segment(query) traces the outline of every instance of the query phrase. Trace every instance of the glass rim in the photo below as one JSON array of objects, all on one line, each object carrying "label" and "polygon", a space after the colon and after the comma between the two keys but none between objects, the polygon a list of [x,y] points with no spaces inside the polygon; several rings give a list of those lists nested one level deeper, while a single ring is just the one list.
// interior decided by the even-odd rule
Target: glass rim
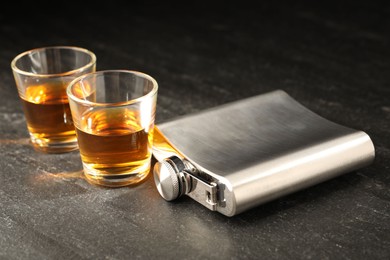
[{"label": "glass rim", "polygon": [[[87,69],[96,64],[96,55],[91,51],[85,48],[74,46],[69,46],[62,45],[58,46],[50,46],[35,48],[25,51],[21,53],[14,57],[14,58],[11,62],[11,67],[13,71],[17,73],[25,76],[40,77],[48,78],[49,77],[55,77],[68,76],[77,73],[79,73]],[[49,49],[61,49],[76,50],[80,52],[84,53],[91,57],[91,61],[84,65],[78,68],[71,70],[59,73],[46,74],[34,73],[23,70],[16,66],[16,62],[27,55],[44,50],[48,50]]]},{"label": "glass rim", "polygon": [[[72,80],[68,85],[66,89],[67,96],[74,101],[81,104],[91,106],[107,107],[114,106],[123,106],[130,105],[141,102],[143,100],[153,96],[157,93],[158,89],[158,84],[156,80],[152,77],[146,73],[134,70],[116,69],[111,70],[103,70],[84,74]],[[94,102],[76,97],[72,92],[72,88],[76,83],[81,81],[86,78],[91,77],[95,75],[102,75],[108,73],[119,73],[132,74],[143,77],[152,82],[153,87],[148,93],[141,96],[127,101],[116,102],[108,103]]]}]

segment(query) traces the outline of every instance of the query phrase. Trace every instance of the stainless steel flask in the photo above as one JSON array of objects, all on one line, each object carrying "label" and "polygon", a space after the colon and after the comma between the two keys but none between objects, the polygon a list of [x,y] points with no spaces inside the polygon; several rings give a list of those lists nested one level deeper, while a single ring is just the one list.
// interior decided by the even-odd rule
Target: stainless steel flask
[{"label": "stainless steel flask", "polygon": [[169,120],[156,126],[153,153],[157,161],[154,167],[154,178],[157,190],[165,200],[172,201],[185,194],[213,211],[217,211],[227,216],[233,216],[256,206],[288,194],[371,164],[375,156],[374,146],[369,136],[364,132],[346,127],[327,120],[306,108],[281,89],[244,99]]}]

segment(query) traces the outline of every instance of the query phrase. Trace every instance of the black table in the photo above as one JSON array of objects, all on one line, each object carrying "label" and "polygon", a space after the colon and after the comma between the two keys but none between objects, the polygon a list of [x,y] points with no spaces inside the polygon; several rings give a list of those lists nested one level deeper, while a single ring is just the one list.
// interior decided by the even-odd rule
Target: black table
[{"label": "black table", "polygon": [[[244,2],[170,4],[144,1],[125,5],[126,2],[84,7],[61,1],[45,8],[35,3],[18,9],[0,10],[0,184],[0,259],[292,259],[390,259],[390,5],[388,1],[351,1],[318,3],[314,1],[289,1],[259,2],[257,7]],[[9,63],[16,54],[29,49],[49,45],[75,45],[90,49],[97,54],[97,69],[129,69],[143,71],[155,77],[159,84],[156,124],[171,118],[281,88],[314,112],[334,122],[364,131],[373,139],[377,157],[372,165],[289,195],[230,218],[209,210],[186,196],[175,202],[166,202],[159,196],[151,177],[139,186],[111,189],[91,185],[82,178],[81,163],[78,151],[64,154],[49,155],[36,152],[30,146],[25,122]]]}]

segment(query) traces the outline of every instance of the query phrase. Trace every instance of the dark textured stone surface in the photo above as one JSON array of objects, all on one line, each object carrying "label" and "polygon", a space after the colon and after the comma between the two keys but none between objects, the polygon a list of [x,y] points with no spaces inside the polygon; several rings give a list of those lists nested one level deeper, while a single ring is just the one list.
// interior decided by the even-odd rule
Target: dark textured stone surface
[{"label": "dark textured stone surface", "polygon": [[[210,5],[205,3],[160,4],[142,1],[122,6],[118,4],[82,7],[68,2],[61,2],[45,7],[53,10],[43,11],[41,5],[20,6],[20,10],[2,8],[0,16],[0,252],[1,259],[243,259],[390,259],[390,5],[388,1],[329,1],[321,3],[314,1],[260,1],[256,7],[241,1]],[[36,152],[30,147],[24,119],[9,63],[20,51],[48,45],[75,45],[85,47],[95,52],[98,58],[97,69],[132,69],[142,71],[154,76],[160,85],[158,101],[157,123],[176,116],[277,89],[283,89],[313,111],[335,122],[365,131],[372,137],[376,150],[376,159],[372,165],[266,204],[232,218],[210,211],[187,197],[173,203],[164,202],[157,192],[151,178],[139,186],[116,189],[107,189],[90,185],[82,177],[78,151],[59,155],[47,155]]]}]

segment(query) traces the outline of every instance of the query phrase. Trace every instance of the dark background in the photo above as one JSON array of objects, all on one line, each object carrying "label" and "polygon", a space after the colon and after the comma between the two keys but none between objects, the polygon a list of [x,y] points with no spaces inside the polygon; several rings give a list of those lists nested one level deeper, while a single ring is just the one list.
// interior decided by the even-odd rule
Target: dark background
[{"label": "dark background", "polygon": [[[390,259],[390,1],[261,1],[251,4],[245,1],[205,2],[127,1],[94,3],[84,6],[66,0],[43,5],[36,2],[0,9],[0,259],[210,259]],[[73,45],[88,48],[97,55],[97,69],[127,69],[138,70],[152,75],[159,82],[157,124],[171,118],[281,88],[314,112],[337,123],[364,131],[373,139],[377,157],[372,165],[276,200],[231,218],[209,211],[198,203],[186,197],[172,203],[165,202],[159,195],[151,178],[141,185],[117,189],[108,189],[90,185],[82,177],[78,151],[57,155],[47,155],[34,151],[28,143],[28,135],[10,66],[12,58],[25,50],[50,45]]]}]

